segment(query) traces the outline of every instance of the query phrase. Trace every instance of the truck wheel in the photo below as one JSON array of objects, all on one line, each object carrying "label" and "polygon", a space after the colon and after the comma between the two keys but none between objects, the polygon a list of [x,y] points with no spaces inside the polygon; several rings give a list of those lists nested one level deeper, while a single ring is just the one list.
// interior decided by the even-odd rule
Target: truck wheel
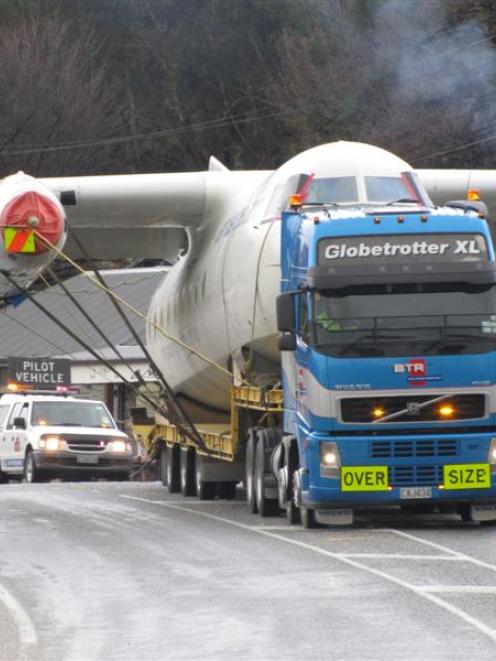
[{"label": "truck wheel", "polygon": [[0,471],[0,484],[4,484],[8,483],[9,479],[9,475],[1,470]]},{"label": "truck wheel", "polygon": [[279,504],[277,499],[271,499],[266,497],[265,492],[266,444],[266,430],[261,430],[257,435],[257,443],[255,453],[255,469],[254,473],[255,493],[256,506],[261,517],[278,516],[280,512]]},{"label": "truck wheel", "polygon": [[217,482],[211,481],[207,481],[203,480],[203,476],[202,463],[201,459],[197,455],[196,460],[195,472],[196,474],[196,489],[197,497],[201,500],[211,500],[215,498],[217,491]]},{"label": "truck wheel", "polygon": [[167,486],[168,482],[167,475],[167,446],[163,443],[160,448],[160,459],[159,463],[160,469],[160,479],[163,486]]},{"label": "truck wheel", "polygon": [[256,436],[257,429],[253,428],[248,430],[247,436],[245,456],[245,477],[246,499],[250,513],[258,513],[258,508],[256,504],[254,482],[255,458]]},{"label": "truck wheel", "polygon": [[167,485],[169,493],[178,493],[180,490],[180,477],[179,454],[179,449],[176,445],[169,447],[168,445],[166,450],[167,454],[166,463],[166,467]]},{"label": "truck wheel", "polygon": [[182,495],[187,497],[196,495],[196,484],[194,466],[195,460],[194,451],[187,449],[185,450],[181,449],[180,454],[180,488]]},{"label": "truck wheel", "polygon": [[24,466],[24,478],[26,482],[31,483],[43,482],[43,477],[36,465],[33,452],[29,450],[25,457]]},{"label": "truck wheel", "polygon": [[288,524],[292,525],[296,524],[300,522],[300,510],[296,506],[293,499],[292,499],[285,504],[286,513],[286,517]]},{"label": "truck wheel", "polygon": [[218,496],[220,499],[231,500],[235,499],[236,493],[236,482],[220,482],[218,485]]},{"label": "truck wheel", "polygon": [[313,529],[319,527],[315,519],[315,514],[313,509],[305,506],[301,506],[300,511],[301,521],[304,529]]}]

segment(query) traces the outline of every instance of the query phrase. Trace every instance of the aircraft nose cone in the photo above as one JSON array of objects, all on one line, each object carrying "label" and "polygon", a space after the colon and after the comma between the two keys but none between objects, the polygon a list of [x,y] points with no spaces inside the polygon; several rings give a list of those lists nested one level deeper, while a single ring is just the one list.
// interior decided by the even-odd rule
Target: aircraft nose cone
[{"label": "aircraft nose cone", "polygon": [[[28,191],[12,199],[4,208],[0,216],[0,228],[9,246],[9,252],[24,252],[20,244],[25,245],[26,237],[34,230],[53,245],[58,243],[64,231],[64,216],[62,210],[51,199],[35,191]],[[28,252],[40,253],[45,252],[50,248],[36,235],[34,241],[34,248]],[[7,237],[8,230],[17,230],[15,235],[11,232]]]}]

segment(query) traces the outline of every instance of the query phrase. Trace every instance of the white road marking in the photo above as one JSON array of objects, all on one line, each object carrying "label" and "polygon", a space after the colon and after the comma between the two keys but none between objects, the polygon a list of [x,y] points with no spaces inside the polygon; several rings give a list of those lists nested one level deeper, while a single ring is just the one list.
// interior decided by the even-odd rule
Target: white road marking
[{"label": "white road marking", "polygon": [[416,535],[402,531],[388,528],[375,529],[371,528],[371,532],[380,532],[391,533],[431,547],[454,556],[460,559],[486,569],[496,572],[496,565],[488,563],[461,552],[455,550],[443,545],[428,541]]},{"label": "white road marking", "polygon": [[429,592],[423,591],[413,584],[374,568],[370,567],[343,555],[332,552],[302,541],[283,536],[270,531],[251,526],[216,515],[171,503],[124,494],[120,494],[122,498],[151,504],[171,509],[175,509],[223,523],[243,530],[272,538],[333,559],[369,573],[397,585],[434,604],[451,613],[476,629],[496,643],[496,631],[468,613]]},{"label": "white road marking", "polygon": [[378,553],[337,553],[336,555],[341,557],[358,558],[394,559],[415,560],[413,561],[421,560],[436,561],[440,560],[445,561],[464,561],[464,559],[449,555],[438,555],[416,554]]},{"label": "white road marking", "polygon": [[469,594],[496,594],[496,586],[459,585],[455,586],[417,586],[422,592],[437,593],[446,593]]},{"label": "white road marking", "polygon": [[16,625],[19,637],[20,649],[20,660],[29,659],[33,658],[35,649],[37,645],[38,641],[35,629],[30,618],[12,594],[4,587],[0,584],[0,599],[12,617]]}]

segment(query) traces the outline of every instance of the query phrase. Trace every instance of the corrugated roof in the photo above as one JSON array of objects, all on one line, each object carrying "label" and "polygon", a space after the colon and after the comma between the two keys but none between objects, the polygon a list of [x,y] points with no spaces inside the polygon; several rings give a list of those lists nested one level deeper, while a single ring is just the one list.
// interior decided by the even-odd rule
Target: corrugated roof
[{"label": "corrugated roof", "polygon": [[[31,301],[26,300],[16,308],[6,308],[0,312],[0,360],[13,356],[63,356],[72,357],[82,351],[83,347],[39,310]],[[114,345],[136,345],[134,339],[105,292],[96,286],[85,276],[79,275],[64,282],[66,287],[75,297],[83,308],[108,337]],[[155,290],[167,272],[167,267],[104,271],[104,277],[108,286],[125,301],[146,315],[151,298]],[[66,295],[58,285],[36,294],[36,299],[56,317],[67,325],[93,348],[103,348],[108,345]],[[143,341],[145,340],[145,322],[128,310],[126,314]]]}]

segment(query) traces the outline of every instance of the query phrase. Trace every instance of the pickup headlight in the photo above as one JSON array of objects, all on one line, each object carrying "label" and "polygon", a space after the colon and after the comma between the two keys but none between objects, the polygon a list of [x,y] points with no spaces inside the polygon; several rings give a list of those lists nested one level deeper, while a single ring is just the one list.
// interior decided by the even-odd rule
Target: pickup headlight
[{"label": "pickup headlight", "polygon": [[39,441],[39,449],[47,451],[54,451],[63,450],[65,446],[65,441],[56,436],[44,436]]},{"label": "pickup headlight", "polygon": [[128,451],[129,449],[129,443],[123,440],[115,440],[110,443],[109,444],[109,449],[113,452],[120,453],[124,453]]},{"label": "pickup headlight", "polygon": [[320,442],[320,473],[322,477],[328,477],[339,478],[340,459],[339,452],[336,442]]},{"label": "pickup headlight", "polygon": [[491,441],[488,458],[488,461],[492,468],[492,473],[496,472],[496,438],[492,438]]}]

